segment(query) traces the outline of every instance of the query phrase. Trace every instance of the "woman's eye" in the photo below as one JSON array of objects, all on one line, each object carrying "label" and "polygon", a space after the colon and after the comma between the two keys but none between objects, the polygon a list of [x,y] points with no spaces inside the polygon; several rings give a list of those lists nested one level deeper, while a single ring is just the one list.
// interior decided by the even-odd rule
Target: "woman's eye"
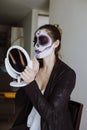
[{"label": "woman's eye", "polygon": [[40,36],[39,39],[40,44],[43,45],[47,44],[49,40],[48,37],[44,36]]}]

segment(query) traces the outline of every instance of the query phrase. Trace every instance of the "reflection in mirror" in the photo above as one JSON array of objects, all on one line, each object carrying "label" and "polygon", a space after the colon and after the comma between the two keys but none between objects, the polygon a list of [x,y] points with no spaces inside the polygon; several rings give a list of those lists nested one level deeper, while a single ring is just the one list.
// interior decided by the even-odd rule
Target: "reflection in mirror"
[{"label": "reflection in mirror", "polygon": [[12,49],[11,49],[9,53],[9,61],[14,70],[20,73],[20,72],[24,71],[24,70],[27,65],[27,61],[25,55],[24,56],[23,52],[16,48]]}]

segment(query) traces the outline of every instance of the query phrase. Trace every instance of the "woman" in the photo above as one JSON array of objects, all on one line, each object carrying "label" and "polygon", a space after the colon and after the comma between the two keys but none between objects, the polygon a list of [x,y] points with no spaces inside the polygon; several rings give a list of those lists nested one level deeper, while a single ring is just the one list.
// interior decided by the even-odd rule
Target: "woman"
[{"label": "woman", "polygon": [[34,40],[34,48],[36,56],[37,57],[33,59],[33,65],[32,69],[27,66],[25,70],[21,73],[21,77],[28,85],[25,87],[20,89],[17,95],[20,99],[20,102],[21,106],[25,106],[22,112],[18,117],[15,122],[13,127],[11,130],[61,130],[73,130],[70,114],[68,106],[68,102],[69,102],[72,91],[74,89],[76,76],[74,70],[71,69],[71,68],[58,58],[58,54],[57,54],[60,49],[61,45],[61,35],[59,29],[57,28],[53,25],[47,24],[49,25],[44,25],[38,29],[35,33]]}]

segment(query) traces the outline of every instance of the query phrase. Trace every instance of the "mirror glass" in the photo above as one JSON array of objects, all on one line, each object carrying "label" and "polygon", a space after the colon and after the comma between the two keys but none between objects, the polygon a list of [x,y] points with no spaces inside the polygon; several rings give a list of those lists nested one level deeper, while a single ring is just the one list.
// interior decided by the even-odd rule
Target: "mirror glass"
[{"label": "mirror glass", "polygon": [[8,58],[11,65],[14,70],[20,73],[23,71],[24,71],[24,70],[27,65],[27,61],[25,56],[24,53],[20,50],[16,48],[14,48],[10,50]]}]

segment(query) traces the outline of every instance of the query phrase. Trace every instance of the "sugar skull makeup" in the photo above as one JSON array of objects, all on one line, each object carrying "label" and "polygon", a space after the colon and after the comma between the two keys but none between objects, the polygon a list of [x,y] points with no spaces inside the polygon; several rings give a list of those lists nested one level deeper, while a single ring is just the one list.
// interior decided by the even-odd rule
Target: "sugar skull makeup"
[{"label": "sugar skull makeup", "polygon": [[43,58],[51,54],[53,50],[53,47],[52,40],[45,30],[38,30],[35,35],[34,40],[34,48],[36,56],[36,57],[40,59],[41,58]]}]

